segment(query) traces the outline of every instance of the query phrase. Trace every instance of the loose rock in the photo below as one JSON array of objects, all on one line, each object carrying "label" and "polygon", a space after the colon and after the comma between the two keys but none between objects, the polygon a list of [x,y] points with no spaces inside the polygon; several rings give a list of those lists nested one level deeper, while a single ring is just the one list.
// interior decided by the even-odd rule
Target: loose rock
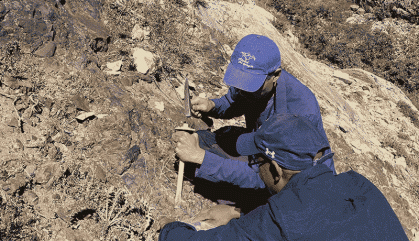
[{"label": "loose rock", "polygon": [[87,112],[83,113],[77,116],[76,119],[80,121],[83,121],[91,117],[95,116],[95,113],[93,112]]},{"label": "loose rock", "polygon": [[29,177],[31,178],[35,176],[36,166],[37,165],[31,164],[27,166],[26,165],[25,171],[28,176]]},{"label": "loose rock", "polygon": [[106,181],[106,174],[102,167],[98,164],[95,165],[94,174],[94,178],[95,178],[99,181]]},{"label": "loose rock", "polygon": [[116,168],[116,173],[120,175],[122,175],[125,171],[129,169],[132,163],[137,160],[140,153],[140,149],[138,145],[135,145],[129,149],[124,157],[120,160],[118,164],[119,164]]},{"label": "loose rock", "polygon": [[359,8],[357,11],[358,14],[363,15],[365,12],[366,11],[362,8]]},{"label": "loose rock", "polygon": [[7,10],[3,2],[0,2],[0,20],[3,19],[7,12]]},{"label": "loose rock", "polygon": [[153,54],[153,53],[143,50],[145,49],[138,48],[134,48],[133,50],[133,54],[134,62],[136,66],[137,71],[143,74],[147,74],[150,70],[152,68],[155,66],[155,58]]},{"label": "loose rock", "polygon": [[73,103],[75,104],[76,108],[77,108],[84,111],[90,112],[89,105],[86,99],[82,97],[80,93],[78,94],[77,95],[73,97]]},{"label": "loose rock", "polygon": [[119,75],[120,73],[121,68],[122,64],[122,60],[118,60],[120,61],[116,61],[111,63],[107,63],[106,67],[110,70],[104,72],[108,73],[106,74],[115,75]]},{"label": "loose rock", "polygon": [[125,86],[132,86],[136,78],[133,76],[125,76],[127,77],[123,77],[121,80],[121,83]]},{"label": "loose rock", "polygon": [[9,121],[8,126],[14,127],[18,127],[19,126],[19,122],[17,118],[15,117],[11,117],[13,118]]},{"label": "loose rock", "polygon": [[132,35],[132,39],[137,39],[141,41],[149,37],[150,31],[146,29],[143,29],[140,25],[136,24],[132,30],[131,35]]},{"label": "loose rock", "polygon": [[38,203],[39,198],[38,197],[35,192],[34,192],[30,190],[26,190],[23,195],[24,201],[30,205],[37,205]]},{"label": "loose rock", "polygon": [[102,38],[95,38],[90,44],[90,46],[95,53],[100,52],[106,52],[108,49],[108,42],[107,38],[106,40]]},{"label": "loose rock", "polygon": [[20,173],[15,176],[15,177],[10,179],[10,190],[13,194],[21,188],[25,186],[27,182],[26,183],[26,179],[23,173]]},{"label": "loose rock", "polygon": [[357,11],[359,8],[359,6],[354,4],[355,5],[351,5],[350,8],[352,11]]},{"label": "loose rock", "polygon": [[46,183],[55,175],[59,168],[59,164],[57,163],[49,163],[42,165],[39,169],[35,171],[35,176],[34,181],[37,183],[43,184]]},{"label": "loose rock", "polygon": [[50,57],[54,56],[56,48],[56,44],[53,42],[48,42],[48,43],[44,45],[34,52],[34,53],[36,56],[45,58],[46,57]]}]

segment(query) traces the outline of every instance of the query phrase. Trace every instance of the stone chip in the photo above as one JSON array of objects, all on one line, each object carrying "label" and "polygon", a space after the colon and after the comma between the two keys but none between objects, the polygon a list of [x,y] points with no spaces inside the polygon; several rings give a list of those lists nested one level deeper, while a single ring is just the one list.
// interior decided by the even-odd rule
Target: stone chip
[{"label": "stone chip", "polygon": [[53,57],[55,53],[56,48],[56,44],[53,42],[48,42],[34,52],[34,56],[35,55],[39,57],[45,58],[49,57]]}]

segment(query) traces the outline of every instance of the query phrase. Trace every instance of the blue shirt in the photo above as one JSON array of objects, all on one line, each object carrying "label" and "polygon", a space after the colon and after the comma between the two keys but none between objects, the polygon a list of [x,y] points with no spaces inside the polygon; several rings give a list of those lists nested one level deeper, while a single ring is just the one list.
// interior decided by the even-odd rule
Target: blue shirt
[{"label": "blue shirt", "polygon": [[204,231],[198,231],[191,225],[180,222],[169,223],[161,231],[159,240],[230,240],[345,240],[408,240],[400,222],[384,196],[371,182],[361,175],[353,171],[346,172],[336,175],[325,165],[319,164],[294,175],[281,192],[270,197],[267,204],[259,207],[238,219],[233,219],[226,225]]},{"label": "blue shirt", "polygon": [[[327,136],[324,130],[319,106],[315,96],[309,88],[304,85],[292,75],[283,69],[278,80],[275,95],[272,96],[267,103],[256,103],[241,96],[239,90],[233,87],[230,88],[227,94],[219,99],[213,99],[215,106],[209,114],[214,118],[228,119],[240,116],[245,114],[246,126],[249,132],[255,131],[270,117],[275,113],[275,105],[279,106],[286,104],[286,111],[291,114],[295,114],[306,117],[313,122],[321,134],[327,139]],[[202,165],[195,171],[195,176],[201,178],[214,182],[225,181],[243,188],[264,188],[265,185],[257,173],[252,170],[246,162],[236,160],[226,159],[210,152],[206,151]],[[324,163],[336,174],[332,157]],[[241,141],[247,141],[242,136],[237,139],[236,148],[239,154],[240,152]],[[330,154],[332,149],[327,149],[324,154]],[[283,102],[281,97],[284,97]]]}]

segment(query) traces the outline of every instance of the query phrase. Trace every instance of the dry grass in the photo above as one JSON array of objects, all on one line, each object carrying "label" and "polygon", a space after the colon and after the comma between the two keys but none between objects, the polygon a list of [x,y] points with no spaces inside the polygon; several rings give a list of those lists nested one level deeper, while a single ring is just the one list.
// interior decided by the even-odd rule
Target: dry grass
[{"label": "dry grass", "polygon": [[416,110],[415,112],[409,105],[402,101],[399,101],[397,104],[397,105],[404,116],[410,119],[417,128],[419,128],[419,116]]}]

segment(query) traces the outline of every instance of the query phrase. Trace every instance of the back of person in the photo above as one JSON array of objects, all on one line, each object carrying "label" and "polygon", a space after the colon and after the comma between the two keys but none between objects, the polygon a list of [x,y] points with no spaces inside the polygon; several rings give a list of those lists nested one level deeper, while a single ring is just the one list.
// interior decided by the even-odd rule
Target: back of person
[{"label": "back of person", "polygon": [[361,175],[353,171],[342,173],[336,176],[324,165],[319,165],[295,175],[279,194],[272,196],[269,201],[274,216],[279,217],[276,221],[282,230],[282,236],[289,240],[408,240],[406,235],[397,217],[384,196],[371,182]]}]

